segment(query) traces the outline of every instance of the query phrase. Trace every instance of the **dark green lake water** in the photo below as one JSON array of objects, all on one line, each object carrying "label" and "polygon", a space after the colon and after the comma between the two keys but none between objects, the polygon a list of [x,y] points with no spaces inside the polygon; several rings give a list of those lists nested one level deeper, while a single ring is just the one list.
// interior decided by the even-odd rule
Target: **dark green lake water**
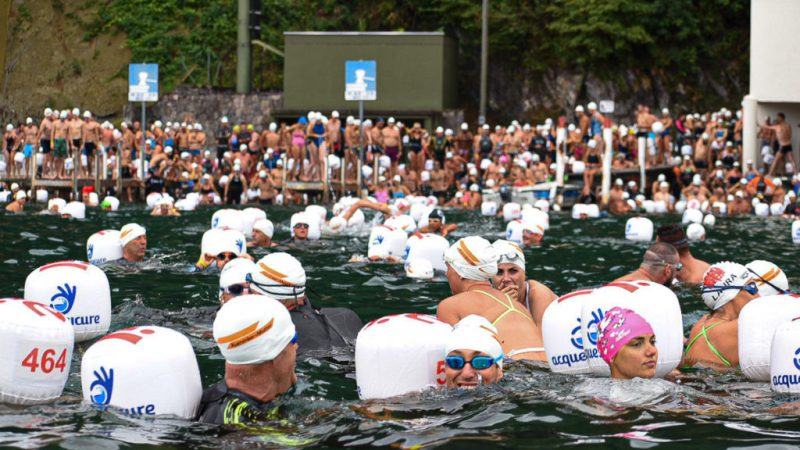
[{"label": "dark green lake water", "polygon": [[[312,359],[298,362],[299,384],[294,394],[284,399],[293,428],[286,431],[316,448],[391,446],[438,446],[454,448],[544,448],[589,445],[599,448],[695,447],[700,448],[756,448],[767,444],[793,446],[800,441],[799,417],[771,414],[769,409],[798,398],[771,393],[767,384],[750,382],[738,374],[715,376],[697,371],[680,385],[651,381],[621,385],[585,376],[556,375],[526,362],[509,367],[503,383],[469,392],[428,392],[388,402],[361,402],[357,399],[353,364]],[[218,275],[186,273],[198,256],[201,236],[209,226],[213,209],[199,209],[178,218],[150,217],[142,207],[130,207],[107,215],[91,209],[85,221],[67,220],[28,213],[18,216],[0,215],[0,276],[2,297],[22,296],[26,275],[40,265],[61,259],[86,259],[85,240],[94,232],[136,221],[148,229],[148,261],[141,270],[107,269],[113,304],[112,331],[139,324],[171,327],[190,337],[198,358],[205,387],[221,379],[224,363],[212,341],[201,336],[210,329],[217,300]],[[70,378],[61,401],[51,405],[22,408],[0,407],[0,446],[83,449],[158,446],[183,447],[212,447],[273,446],[268,439],[253,433],[227,433],[213,427],[172,419],[141,420],[95,410],[81,401],[80,358],[90,343],[77,345]],[[387,314],[416,311],[434,314],[437,302],[450,294],[446,280],[422,283],[405,278],[401,266],[384,264],[347,264],[353,254],[366,254],[367,228],[361,236],[327,238],[292,253],[305,265],[314,302],[319,306],[344,306],[355,310],[365,322]],[[610,281],[638,267],[645,245],[624,241],[625,217],[573,222],[566,214],[551,214],[551,227],[541,248],[526,251],[528,273],[560,294]],[[732,260],[743,264],[755,259],[768,259],[783,268],[794,287],[799,281],[789,223],[776,218],[723,218],[708,233],[708,241],[693,245],[693,254],[708,261]],[[505,223],[466,212],[449,212],[448,221],[462,224],[454,238],[474,233],[493,240],[502,236]],[[696,290],[679,288],[686,329],[706,310]],[[289,238],[288,221],[293,209],[276,208],[266,211],[276,226],[276,239]],[[639,407],[623,407],[604,400],[611,388],[631,393]],[[654,217],[656,225],[680,220],[677,216]]]}]

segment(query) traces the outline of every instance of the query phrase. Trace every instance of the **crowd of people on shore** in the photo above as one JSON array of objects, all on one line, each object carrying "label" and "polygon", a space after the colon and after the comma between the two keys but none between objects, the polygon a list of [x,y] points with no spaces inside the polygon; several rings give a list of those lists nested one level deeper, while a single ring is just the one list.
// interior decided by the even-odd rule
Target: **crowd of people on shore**
[{"label": "crowd of people on shore", "polygon": [[[632,124],[613,124],[593,103],[575,108],[574,114],[534,125],[514,120],[507,126],[461,124],[456,131],[439,126],[429,131],[419,123],[405,124],[392,117],[358,120],[351,116],[342,119],[336,110],[328,117],[319,112],[310,112],[293,123],[274,122],[261,131],[245,120],[233,121],[224,116],[207,130],[189,114],[176,122],[156,120],[143,131],[140,122],[98,123],[89,111],[45,109],[43,119],[8,124],[2,142],[5,159],[5,178],[27,178],[34,163],[41,178],[66,178],[71,170],[80,178],[94,177],[95,171],[108,178],[122,177],[145,185],[147,192],[167,193],[178,200],[190,192],[200,192],[203,203],[308,203],[308,198],[288,190],[285,182],[329,180],[333,187],[344,178],[351,190],[358,179],[359,146],[363,132],[364,158],[360,176],[373,197],[382,202],[408,195],[435,195],[443,205],[479,210],[483,191],[502,193],[512,189],[556,180],[560,153],[567,181],[582,184],[581,203],[599,203],[611,213],[625,213],[640,206],[646,198],[664,201],[671,211],[676,201],[697,199],[701,204],[725,204],[730,215],[752,212],[753,200],[787,206],[794,201],[800,183],[791,149],[791,129],[782,113],[760,125],[761,166],[750,160],[742,161],[742,113],[724,108],[712,113],[682,113],[673,116],[665,107],[659,117],[640,104]],[[647,168],[662,167],[660,179],[651,186],[639,186],[633,174],[617,179],[607,202],[602,198],[596,178],[601,174],[606,145],[603,128],[611,128],[612,170],[636,168],[643,159]],[[133,201],[132,188],[127,184],[127,200]],[[145,144],[143,165],[141,159],[142,140]]]}]

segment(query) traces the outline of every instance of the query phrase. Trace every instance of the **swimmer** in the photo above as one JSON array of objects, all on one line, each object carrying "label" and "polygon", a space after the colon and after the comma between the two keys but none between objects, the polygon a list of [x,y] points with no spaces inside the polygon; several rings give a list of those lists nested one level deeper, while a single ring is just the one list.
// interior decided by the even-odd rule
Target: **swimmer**
[{"label": "swimmer", "polygon": [[129,262],[140,262],[144,260],[147,247],[147,240],[145,228],[135,223],[129,223],[122,227],[120,231],[120,242],[123,248],[123,253],[122,260]]},{"label": "swimmer", "polygon": [[539,342],[542,342],[542,318],[546,309],[558,297],[547,286],[533,279],[526,279],[525,257],[521,248],[515,243],[505,240],[497,240],[492,245],[499,254],[497,274],[493,277],[492,282],[494,286],[520,303],[526,306],[532,317],[537,328]]},{"label": "swimmer", "polygon": [[473,388],[482,384],[493,384],[503,379],[503,351],[498,336],[497,329],[483,317],[478,315],[469,315],[457,323],[445,341],[445,365],[446,387],[451,388]]},{"label": "swimmer", "polygon": [[303,218],[295,223],[292,228],[293,234],[291,241],[295,242],[302,241],[308,241],[309,230],[310,226],[307,219]]},{"label": "swimmer", "polygon": [[221,305],[236,297],[250,293],[247,277],[255,266],[254,262],[245,258],[238,258],[225,265],[220,273],[219,290],[219,298]]},{"label": "swimmer", "polygon": [[264,247],[268,248],[277,247],[277,244],[272,241],[274,230],[274,226],[272,222],[267,219],[258,219],[253,225],[253,239],[247,242],[247,247]]},{"label": "swimmer", "polygon": [[504,352],[510,359],[532,359],[545,360],[546,356],[543,347],[536,342],[537,331],[536,325],[526,307],[503,292],[491,286],[490,281],[498,272],[497,262],[500,257],[490,243],[481,237],[473,236],[460,239],[445,252],[446,275],[453,294],[439,303],[437,309],[437,318],[452,325],[471,314],[478,314],[489,320],[498,330]]},{"label": "swimmer", "polygon": [[396,216],[404,212],[405,206],[403,205],[397,207],[370,201],[365,199],[361,199],[354,203],[342,216],[343,219],[349,221],[355,212],[360,209],[371,209],[383,213],[385,219]]},{"label": "swimmer", "polygon": [[655,377],[658,355],[655,336],[652,328],[646,320],[634,311],[618,307],[614,307],[608,311],[599,325],[598,330],[597,348],[604,361],[611,367],[611,378],[627,380],[634,378],[651,378]]},{"label": "swimmer", "polygon": [[723,370],[734,368],[739,365],[738,342],[738,320],[741,309],[752,299],[759,297],[758,288],[747,268],[732,262],[722,262],[712,265],[704,275],[701,290],[702,300],[712,310],[710,314],[704,315],[693,327],[683,355],[682,367],[701,365]]},{"label": "swimmer", "polygon": [[[196,263],[194,267],[194,272],[204,271],[210,267],[214,267],[218,270],[223,270],[227,263],[239,258],[244,258],[252,261],[253,257],[249,255],[240,248],[236,242],[230,241],[226,243],[230,246],[223,249],[216,255],[204,253]],[[238,244],[242,244],[240,240]]]},{"label": "swimmer", "polygon": [[656,242],[649,247],[645,253],[640,267],[633,272],[622,277],[618,278],[613,281],[632,281],[639,280],[650,281],[661,284],[668,287],[672,286],[674,280],[683,268],[678,251],[670,244],[663,242]]},{"label": "swimmer", "polygon": [[291,319],[299,333],[299,344],[301,353],[316,352],[330,352],[334,349],[349,349],[355,342],[356,336],[364,324],[353,311],[346,308],[326,308],[320,309],[313,306],[306,294],[306,273],[301,263],[288,253],[276,252],[268,255],[258,261],[247,278],[249,288],[252,293],[267,296],[282,303],[290,313]]},{"label": "swimmer", "polygon": [[432,211],[428,216],[428,224],[417,231],[420,233],[426,233],[441,234],[444,238],[451,232],[457,229],[457,224],[445,224],[445,216],[442,210],[437,208]]},{"label": "swimmer", "polygon": [[180,213],[173,207],[173,203],[167,198],[158,201],[156,205],[151,212],[151,216],[180,216]]},{"label": "swimmer", "polygon": [[219,311],[213,325],[213,336],[225,361],[225,379],[205,390],[202,397],[197,416],[200,422],[224,425],[246,425],[279,420],[278,409],[272,402],[278,397],[290,390],[297,381],[295,370],[298,335],[287,310],[277,301],[261,296],[247,296],[233,299],[225,304]]},{"label": "swimmer", "polygon": [[540,224],[523,220],[522,223],[522,243],[524,247],[539,246],[544,236],[544,228]]},{"label": "swimmer", "polygon": [[703,280],[703,274],[707,271],[710,266],[707,262],[694,258],[689,249],[688,239],[683,229],[680,224],[669,224],[658,227],[657,234],[657,242],[664,242],[673,245],[678,251],[682,268],[677,275],[678,282],[692,284],[700,284]]},{"label": "swimmer", "polygon": [[14,197],[14,201],[10,202],[6,207],[5,210],[12,213],[19,213],[23,212],[24,206],[27,200],[27,196],[25,192],[20,190],[15,193]]}]

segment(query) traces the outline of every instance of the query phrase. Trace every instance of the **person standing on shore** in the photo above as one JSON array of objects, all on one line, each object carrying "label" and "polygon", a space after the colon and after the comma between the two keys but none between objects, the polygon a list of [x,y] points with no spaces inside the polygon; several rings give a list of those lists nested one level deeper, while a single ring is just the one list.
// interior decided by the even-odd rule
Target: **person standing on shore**
[{"label": "person standing on shore", "polygon": [[59,119],[53,124],[51,136],[51,140],[53,143],[53,155],[55,167],[55,178],[60,179],[67,178],[64,169],[65,159],[68,153],[68,142],[69,124],[66,120],[68,115],[66,110],[60,112]]}]

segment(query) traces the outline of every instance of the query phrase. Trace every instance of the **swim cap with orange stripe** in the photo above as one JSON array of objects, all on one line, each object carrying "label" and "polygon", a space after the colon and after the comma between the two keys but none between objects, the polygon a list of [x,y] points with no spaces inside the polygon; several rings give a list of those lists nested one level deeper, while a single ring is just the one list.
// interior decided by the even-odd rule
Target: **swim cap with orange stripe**
[{"label": "swim cap with orange stripe", "polygon": [[277,300],[295,299],[305,295],[306,274],[301,263],[295,258],[287,253],[280,252],[269,254],[257,262],[251,272],[251,283],[250,288],[252,292],[262,294]]},{"label": "swim cap with orange stripe", "polygon": [[462,278],[479,281],[487,281],[497,273],[497,269],[498,253],[487,240],[477,236],[470,236],[459,240],[448,249],[445,253],[445,262],[451,266]]},{"label": "swim cap with orange stripe", "polygon": [[219,311],[213,325],[213,335],[216,343],[226,361],[231,364],[256,364],[275,359],[294,338],[296,330],[288,311],[284,305],[277,301],[262,295],[244,295],[228,301]]}]

